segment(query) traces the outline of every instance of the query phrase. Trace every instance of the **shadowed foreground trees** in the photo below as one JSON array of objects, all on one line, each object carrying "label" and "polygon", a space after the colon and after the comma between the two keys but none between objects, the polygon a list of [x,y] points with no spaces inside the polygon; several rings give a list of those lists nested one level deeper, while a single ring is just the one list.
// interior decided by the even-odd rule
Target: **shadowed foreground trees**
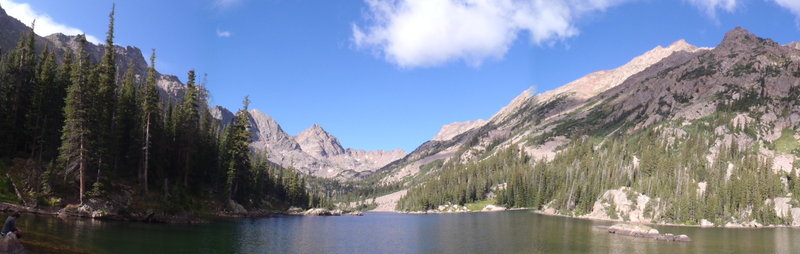
[{"label": "shadowed foreground trees", "polygon": [[[251,160],[249,117],[246,104],[229,126],[223,126],[213,118],[208,109],[208,93],[203,86],[195,83],[195,70],[189,70],[185,95],[177,101],[164,101],[158,83],[160,76],[155,67],[155,49],[146,75],[138,76],[134,71],[132,62],[124,72],[118,69],[113,41],[115,8],[112,7],[104,53],[97,63],[93,62],[87,52],[86,36],[78,36],[77,51],[58,48],[41,50],[38,57],[33,31],[22,37],[16,49],[0,53],[0,137],[8,141],[0,144],[0,172],[19,165],[28,165],[24,174],[35,181],[25,183],[28,187],[23,199],[44,205],[64,205],[54,200],[63,200],[69,203],[84,203],[89,199],[107,200],[123,196],[125,190],[134,190],[132,206],[153,207],[172,207],[175,212],[200,209],[205,200],[217,200],[220,205],[232,200],[249,208],[281,209],[291,206],[305,207],[319,205],[321,198],[309,198],[303,178],[294,170],[281,168],[262,159]],[[19,158],[33,163],[17,163]],[[57,51],[65,57],[56,60]]]}]

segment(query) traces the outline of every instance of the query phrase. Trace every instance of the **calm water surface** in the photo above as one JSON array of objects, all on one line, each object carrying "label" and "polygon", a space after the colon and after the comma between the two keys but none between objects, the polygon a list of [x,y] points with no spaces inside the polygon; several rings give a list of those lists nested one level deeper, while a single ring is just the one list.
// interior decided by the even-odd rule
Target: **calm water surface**
[{"label": "calm water surface", "polygon": [[687,234],[695,241],[688,243],[667,242],[608,234],[598,226],[608,226],[612,223],[540,215],[529,211],[509,211],[504,212],[437,215],[416,215],[381,213],[368,213],[361,217],[315,217],[293,216],[253,219],[219,220],[204,225],[160,225],[136,223],[105,222],[47,217],[23,216],[17,224],[25,231],[49,234],[63,239],[67,243],[98,253],[800,253],[800,229],[781,228],[775,229],[710,229],[660,226],[656,228],[663,233]]}]

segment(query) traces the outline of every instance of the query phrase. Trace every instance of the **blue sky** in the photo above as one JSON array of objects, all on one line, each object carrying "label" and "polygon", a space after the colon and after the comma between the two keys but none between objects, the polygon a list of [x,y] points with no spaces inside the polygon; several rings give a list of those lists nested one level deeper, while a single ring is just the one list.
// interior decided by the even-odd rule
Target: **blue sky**
[{"label": "blue sky", "polygon": [[[783,44],[800,40],[800,0],[424,0],[356,0],[334,1],[284,0],[139,0],[117,2],[116,44],[137,46],[147,52],[152,48],[158,49],[157,69],[163,73],[174,74],[184,79],[189,68],[207,74],[213,103],[235,110],[240,107],[243,96],[250,95],[253,107],[273,116],[289,134],[294,135],[316,123],[338,137],[344,146],[368,150],[401,148],[409,152],[436,134],[441,126],[452,122],[488,118],[521,92],[533,86],[540,92],[555,88],[594,71],[614,68],[655,47],[683,39],[696,46],[715,46],[727,31],[739,26]],[[53,31],[72,33],[84,32],[103,41],[107,25],[107,17],[112,1],[102,0],[59,1],[45,0],[0,0],[3,8],[15,7],[26,9],[15,14],[23,20],[37,15],[37,32],[43,35]]]}]

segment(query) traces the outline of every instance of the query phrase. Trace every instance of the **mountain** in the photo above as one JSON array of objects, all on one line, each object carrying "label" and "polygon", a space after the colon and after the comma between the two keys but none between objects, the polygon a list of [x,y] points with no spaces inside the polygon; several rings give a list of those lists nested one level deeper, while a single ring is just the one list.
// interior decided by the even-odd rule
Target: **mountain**
[{"label": "mountain", "polygon": [[[337,138],[316,124],[295,136],[291,136],[282,129],[278,122],[268,115],[256,109],[249,110],[252,136],[251,147],[258,153],[264,153],[269,160],[284,167],[292,167],[306,174],[327,178],[335,178],[345,180],[360,178],[365,176],[389,163],[405,156],[406,152],[399,149],[388,151],[379,150],[369,151],[342,147]],[[223,107],[217,106],[210,109],[212,116],[225,126],[234,118],[234,114]]]},{"label": "mountain", "polygon": [[[666,47],[659,46],[615,69],[595,72],[551,91],[535,95],[531,89],[524,91],[487,121],[479,120],[463,123],[456,123],[444,126],[434,139],[423,144],[405,158],[382,169],[383,172],[390,172],[386,182],[393,182],[418,173],[421,166],[440,160],[450,160],[456,153],[461,155],[460,161],[468,161],[475,158],[475,154],[488,150],[502,142],[518,142],[530,134],[532,125],[540,125],[559,117],[558,114],[579,108],[590,98],[620,84],[629,77],[655,64],[677,52],[683,55],[708,50],[690,45],[683,40],[679,40]],[[566,143],[566,139],[556,139],[546,145],[526,148],[530,155],[537,157],[551,157],[559,145]],[[538,104],[547,104],[544,108]]]},{"label": "mountain", "polygon": [[666,47],[658,47],[613,70],[595,72],[552,91],[534,95],[529,91],[524,92],[481,127],[472,129],[445,141],[435,140],[427,142],[403,159],[382,169],[385,183],[403,183],[406,188],[385,197],[378,198],[379,208],[392,209],[392,200],[405,210],[430,209],[438,205],[459,204],[492,197],[501,205],[536,208],[545,212],[584,217],[647,222],[738,226],[777,225],[800,225],[800,209],[792,205],[800,191],[797,160],[800,155],[798,128],[800,121],[800,53],[795,42],[784,46],[769,39],[761,38],[742,28],[737,28],[725,34],[721,43],[715,48],[697,48],[681,40]]}]

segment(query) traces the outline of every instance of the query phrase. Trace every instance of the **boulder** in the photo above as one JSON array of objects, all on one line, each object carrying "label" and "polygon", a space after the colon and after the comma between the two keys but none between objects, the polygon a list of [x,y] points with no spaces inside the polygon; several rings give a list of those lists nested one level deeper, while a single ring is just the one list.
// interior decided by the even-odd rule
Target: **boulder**
[{"label": "boulder", "polygon": [[675,235],[667,233],[668,234],[660,234],[658,230],[644,225],[620,224],[616,224],[608,228],[608,232],[611,233],[620,235],[654,239],[666,241],[671,241],[690,242],[691,240],[688,236],[684,235],[675,236]]},{"label": "boulder", "polygon": [[24,254],[29,253],[24,247],[13,233],[11,233],[4,237],[0,237],[0,253],[17,254]]},{"label": "boulder", "polygon": [[247,213],[247,210],[241,205],[232,200],[229,200],[228,202],[228,206],[230,210],[234,213],[241,214]]}]

